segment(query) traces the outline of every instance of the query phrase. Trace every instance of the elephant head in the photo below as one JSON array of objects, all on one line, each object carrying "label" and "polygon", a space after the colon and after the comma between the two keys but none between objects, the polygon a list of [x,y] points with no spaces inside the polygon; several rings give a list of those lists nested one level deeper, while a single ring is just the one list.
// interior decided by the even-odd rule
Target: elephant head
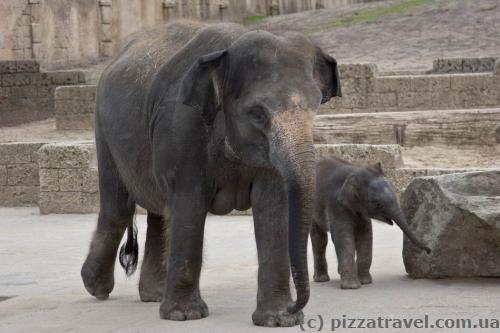
[{"label": "elephant head", "polygon": [[395,191],[392,185],[385,176],[380,162],[376,164],[353,173],[345,181],[339,194],[339,199],[345,206],[354,207],[366,216],[390,224],[396,223],[404,233],[417,247],[430,253],[430,249],[416,237],[409,227],[406,218],[399,205]]},{"label": "elephant head", "polygon": [[288,307],[289,313],[295,313],[305,306],[309,297],[309,286],[307,264],[307,250],[308,232],[312,217],[312,203],[315,186],[315,166],[312,128],[315,113],[319,106],[334,96],[341,96],[340,84],[336,61],[316,47],[303,35],[296,33],[289,33],[279,36],[263,31],[247,32],[224,50],[203,56],[192,67],[184,79],[178,98],[182,103],[200,108],[208,125],[223,112],[226,132],[225,147],[227,156],[246,165],[274,170],[281,178],[287,195],[289,210],[288,218],[289,252],[293,280],[296,287],[297,301]]}]

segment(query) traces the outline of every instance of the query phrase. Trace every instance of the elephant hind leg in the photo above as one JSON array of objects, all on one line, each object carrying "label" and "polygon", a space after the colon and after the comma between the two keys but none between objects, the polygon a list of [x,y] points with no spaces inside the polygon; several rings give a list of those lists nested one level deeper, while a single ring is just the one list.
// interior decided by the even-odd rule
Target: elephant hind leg
[{"label": "elephant hind leg", "polygon": [[97,147],[99,174],[100,204],[100,210],[96,230],[92,239],[88,255],[82,267],[81,272],[82,279],[86,289],[92,295],[99,299],[106,299],[114,288],[114,269],[118,247],[125,231],[127,227],[132,226],[135,212],[135,202],[131,199],[129,194],[120,178],[119,173],[106,145],[98,140]]},{"label": "elephant hind leg", "polygon": [[161,302],[165,286],[166,278],[167,254],[168,245],[167,230],[169,218],[167,218],[148,212],[147,219],[147,230],[144,257],[141,269],[141,274],[139,284],[139,291],[140,297],[143,302]]}]

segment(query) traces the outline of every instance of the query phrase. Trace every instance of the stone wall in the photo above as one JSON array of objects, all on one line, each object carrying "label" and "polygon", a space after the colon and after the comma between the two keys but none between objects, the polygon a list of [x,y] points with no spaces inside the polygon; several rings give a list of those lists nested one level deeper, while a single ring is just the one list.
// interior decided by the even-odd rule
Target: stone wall
[{"label": "stone wall", "polygon": [[37,151],[42,144],[40,143],[10,143],[0,145],[0,205],[12,207],[23,206],[32,206],[37,204],[39,192],[39,177],[38,158]]},{"label": "stone wall", "polygon": [[320,113],[384,112],[420,110],[453,109],[500,106],[500,62],[497,61],[492,71],[484,73],[450,74],[395,75],[379,76],[375,65],[340,65],[339,68],[342,85],[343,98],[334,98],[320,109]]},{"label": "stone wall", "polygon": [[31,121],[41,120],[54,116],[54,91],[57,86],[78,84],[84,79],[81,73],[73,71],[62,71],[40,72],[39,63],[32,60],[26,60],[22,61],[0,61],[0,126],[9,126],[16,125]]},{"label": "stone wall", "polygon": [[39,158],[40,190],[39,200],[38,204],[40,209],[40,214],[57,213],[90,213],[98,211],[98,198],[97,173],[94,144],[92,142],[84,143],[76,143],[56,143],[43,145],[38,152]]},{"label": "stone wall", "polygon": [[55,102],[56,128],[59,130],[79,130],[92,129],[94,126],[95,100],[96,86],[92,85],[78,85],[74,86],[62,86],[55,89]]},{"label": "stone wall", "polygon": [[438,59],[433,62],[433,66],[432,73],[468,73],[489,72],[493,72],[497,58],[489,57],[484,58],[448,58]]},{"label": "stone wall", "polygon": [[31,27],[31,15],[30,6],[27,1],[15,0],[1,0],[0,5],[0,60],[5,59],[16,59],[20,60],[32,58]]},{"label": "stone wall", "polygon": [[114,54],[130,34],[140,30],[181,18],[215,21],[243,21],[244,16],[259,15],[274,15],[318,8],[329,8],[348,3],[366,2],[374,0],[72,0],[1,0],[0,8],[0,60],[38,59],[44,68],[52,69],[71,66],[83,66],[97,62]]}]

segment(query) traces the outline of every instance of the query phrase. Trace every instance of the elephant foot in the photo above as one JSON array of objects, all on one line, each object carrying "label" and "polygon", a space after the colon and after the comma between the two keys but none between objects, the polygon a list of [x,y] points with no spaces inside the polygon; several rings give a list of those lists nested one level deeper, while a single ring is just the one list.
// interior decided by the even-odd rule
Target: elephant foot
[{"label": "elephant foot", "polygon": [[352,278],[346,279],[347,278],[342,278],[341,281],[341,289],[358,289],[362,286],[361,285],[360,281],[356,278]]},{"label": "elephant foot", "polygon": [[252,316],[252,320],[254,324],[258,326],[273,327],[290,327],[298,325],[303,323],[304,317],[302,310],[294,314],[289,314],[286,310],[278,311],[264,311],[257,309]]},{"label": "elephant foot", "polygon": [[81,276],[85,287],[89,294],[96,297],[99,300],[104,300],[108,298],[110,294],[114,287],[114,278],[112,270],[99,268],[89,259],[87,259],[82,267],[81,272]]},{"label": "elephant foot", "polygon": [[207,317],[209,313],[208,308],[205,302],[198,296],[194,297],[190,297],[185,299],[177,300],[164,300],[160,307],[160,317],[163,319],[177,321],[194,320],[203,318]]},{"label": "elephant foot", "polygon": [[313,278],[315,282],[326,282],[330,280],[330,278],[328,274],[326,273],[317,273],[319,274],[314,274],[314,276]]},{"label": "elephant foot", "polygon": [[359,274],[359,280],[361,284],[371,284],[372,282],[372,277],[370,273],[365,273],[367,274]]}]

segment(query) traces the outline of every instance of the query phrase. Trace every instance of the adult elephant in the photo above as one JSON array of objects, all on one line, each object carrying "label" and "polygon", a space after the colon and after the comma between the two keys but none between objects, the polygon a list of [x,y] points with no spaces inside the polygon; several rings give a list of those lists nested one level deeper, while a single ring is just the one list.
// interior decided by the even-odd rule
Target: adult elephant
[{"label": "adult elephant", "polygon": [[[236,24],[203,25],[198,23],[179,22],[146,32],[135,37],[103,72],[97,89],[96,140],[99,172],[100,208],[97,228],[81,273],[87,291],[101,300],[107,298],[114,285],[113,269],[118,247],[125,230],[129,229],[128,241],[121,254],[121,263],[131,272],[137,261],[137,246],[132,224],[136,203],[148,210],[148,229],[139,287],[142,301],[161,301],[160,314],[162,318],[174,320],[198,319],[208,315],[207,306],[200,296],[199,283],[202,255],[204,225],[207,213],[221,214],[253,208],[259,266],[257,306],[252,318],[255,325],[274,326],[292,326],[300,322],[303,316],[301,311],[308,301],[307,239],[311,220],[315,178],[312,126],[315,110],[333,96],[341,96],[336,62],[299,33],[284,33],[280,37],[264,31],[248,31]],[[292,303],[289,285],[290,267],[298,299]],[[164,226],[168,224],[168,242]]]}]

